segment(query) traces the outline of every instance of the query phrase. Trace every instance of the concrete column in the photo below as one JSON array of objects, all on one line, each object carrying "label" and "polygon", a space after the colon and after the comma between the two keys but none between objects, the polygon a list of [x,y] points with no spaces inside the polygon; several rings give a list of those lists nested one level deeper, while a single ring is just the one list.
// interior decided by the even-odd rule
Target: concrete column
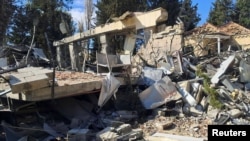
[{"label": "concrete column", "polygon": [[57,53],[56,57],[58,64],[59,68],[62,68],[61,55],[61,46],[57,46],[56,49],[56,55]]},{"label": "concrete column", "polygon": [[133,51],[135,47],[136,38],[134,34],[127,34],[126,37],[124,45],[124,48],[125,54],[131,54]]},{"label": "concrete column", "polygon": [[76,70],[76,71],[80,70],[79,60],[78,51],[78,45],[77,47],[76,43],[70,43],[69,46],[69,51],[70,55],[71,65],[72,70]]},{"label": "concrete column", "polygon": [[217,46],[218,54],[220,54],[221,45],[220,47],[221,44],[220,43],[221,40],[218,36],[217,41]]},{"label": "concrete column", "polygon": [[103,35],[100,35],[100,39],[101,49],[101,53],[102,53],[106,54],[107,53],[108,43],[107,38],[105,34],[101,34]]}]

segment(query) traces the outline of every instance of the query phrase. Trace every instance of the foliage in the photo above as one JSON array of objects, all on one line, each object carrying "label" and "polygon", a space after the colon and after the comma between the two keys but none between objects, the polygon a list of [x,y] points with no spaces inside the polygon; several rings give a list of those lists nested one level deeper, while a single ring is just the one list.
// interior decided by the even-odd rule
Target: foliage
[{"label": "foliage", "polygon": [[[96,5],[97,11],[96,10],[97,22],[96,26],[103,24],[110,22],[111,22],[112,18],[121,16],[121,15],[127,11],[136,12],[146,12],[160,7],[165,9],[168,13],[168,18],[167,20],[157,24],[160,24],[158,25],[164,24],[168,26],[172,26],[176,24],[178,16],[181,19],[184,24],[185,30],[190,30],[194,28],[200,20],[200,18],[198,14],[197,13],[197,5],[193,6],[192,5],[192,1],[190,0],[185,0],[181,1],[177,0],[136,0],[138,1],[130,0],[125,0],[121,1],[115,0],[99,0]],[[116,50],[120,50],[122,49],[121,44],[124,40],[115,40],[118,39],[123,39],[126,37],[117,37],[116,34],[112,40],[115,45],[113,46],[117,48],[116,49]],[[141,33],[141,31],[136,31],[137,34]],[[136,44],[136,46],[141,46],[137,44]]]},{"label": "foliage", "polygon": [[1,18],[0,23],[0,45],[5,44],[5,38],[6,34],[9,24],[9,23],[11,19],[11,17],[15,9],[15,4],[14,6],[15,0],[0,0],[0,20]]},{"label": "foliage", "polygon": [[146,7],[146,1],[144,0],[121,0],[102,0],[98,1],[96,5],[95,5],[97,9],[96,14],[97,18],[97,22],[96,25],[99,25],[104,24],[108,22],[111,22],[111,18],[115,17],[119,17],[120,16],[127,11],[132,11],[130,12],[139,11],[145,11]]},{"label": "foliage", "polygon": [[31,22],[29,14],[31,14],[32,13],[28,13],[28,8],[24,6],[21,6],[17,7],[13,16],[10,27],[12,29],[8,32],[9,42],[10,42],[14,44],[21,44],[26,45],[30,44],[31,38],[31,33],[32,22]]},{"label": "foliage", "polygon": [[235,10],[236,8],[235,13],[237,15],[236,18],[236,22],[237,22],[241,25],[247,28],[250,28],[250,8],[249,10],[250,5],[250,1],[248,0],[237,0],[236,3]]},{"label": "foliage", "polygon": [[161,7],[167,10],[168,14],[168,20],[164,23],[167,25],[172,25],[176,24],[176,20],[179,15],[180,11],[181,3],[180,4],[179,0],[147,0],[148,2],[148,6],[149,8],[147,9],[151,10],[156,8]]},{"label": "foliage", "polygon": [[210,78],[205,74],[203,72],[201,68],[203,67],[199,66],[197,68],[199,69],[196,71],[196,75],[204,79],[203,81],[204,91],[205,93],[209,95],[209,99],[210,105],[214,107],[215,108],[221,109],[223,106],[223,104],[219,101],[218,96],[218,94],[215,89],[211,88],[210,85]]},{"label": "foliage", "polygon": [[212,7],[214,8],[210,9],[209,15],[208,22],[213,24],[217,26],[220,26],[225,24],[233,20],[234,15],[235,15],[234,11],[234,7],[233,2],[232,0],[216,0],[213,4],[212,2]]},{"label": "foliage", "polygon": [[131,0],[125,0],[121,1],[115,0],[116,1],[110,0],[99,0],[96,5],[97,9],[96,13],[97,17],[97,25],[103,24],[107,22],[112,18],[114,17],[121,16],[124,12],[129,11],[135,12],[137,11],[144,12],[155,9],[161,7],[167,10],[168,14],[168,20],[164,22],[167,25],[175,25],[176,23],[177,17],[179,17],[183,20],[185,27],[186,31],[194,28],[200,20],[200,16],[197,13],[197,4],[193,6],[192,5],[192,1],[190,0],[181,0],[183,1],[175,0],[141,0],[137,1]]},{"label": "foliage", "polygon": [[[50,55],[48,51],[48,46],[45,37],[45,33],[47,34],[50,41],[52,41],[61,39],[66,36],[61,32],[59,27],[60,23],[65,22],[68,28],[68,35],[72,35],[74,31],[73,24],[71,19],[71,15],[65,11],[70,8],[63,2],[72,2],[72,0],[62,1],[64,0],[29,0],[26,5],[21,5],[14,14],[12,26],[9,36],[10,41],[16,44],[29,43],[28,46],[31,42],[31,38],[34,34],[34,42],[36,46],[43,49],[48,56]],[[52,48],[53,52],[55,52],[55,48]]]},{"label": "foliage", "polygon": [[198,10],[197,4],[193,6],[192,5],[192,1],[190,0],[185,0],[183,1],[182,2],[182,6],[180,7],[180,11],[179,16],[183,22],[184,23],[184,27],[185,31],[188,31],[196,27],[196,26],[201,19],[199,14],[197,14],[197,10]]}]

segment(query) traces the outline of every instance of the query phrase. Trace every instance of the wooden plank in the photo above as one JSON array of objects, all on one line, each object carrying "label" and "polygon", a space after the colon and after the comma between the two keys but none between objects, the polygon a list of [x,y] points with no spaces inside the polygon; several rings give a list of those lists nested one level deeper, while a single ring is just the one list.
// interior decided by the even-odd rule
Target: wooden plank
[{"label": "wooden plank", "polygon": [[[97,90],[99,91],[101,89],[102,81],[93,81],[89,82],[82,82],[84,83],[79,82],[78,84],[74,84],[61,86],[56,86],[54,89],[54,97],[55,99],[64,97],[77,96],[75,95],[87,94],[93,92]],[[37,89],[32,91],[28,91],[24,92],[26,102],[27,101],[39,101],[52,99],[51,91],[51,87],[47,87],[45,88]]]}]

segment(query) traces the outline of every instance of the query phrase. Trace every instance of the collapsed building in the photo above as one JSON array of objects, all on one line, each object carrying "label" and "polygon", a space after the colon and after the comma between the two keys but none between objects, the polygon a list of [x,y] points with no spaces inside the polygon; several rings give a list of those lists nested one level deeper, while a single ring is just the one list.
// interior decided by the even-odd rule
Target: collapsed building
[{"label": "collapsed building", "polygon": [[245,50],[249,48],[249,39],[250,30],[238,24],[231,21],[231,22],[219,27],[215,26],[210,23],[205,23],[205,24],[190,31],[184,32],[185,47],[189,47],[189,51],[192,46],[191,50],[193,50],[195,55],[198,56],[203,56],[205,55],[218,53],[224,52],[228,50]]},{"label": "collapsed building", "polygon": [[[182,21],[178,20],[176,25],[168,26],[161,24],[167,20],[168,14],[165,9],[159,8],[146,12],[127,12],[120,16],[112,19],[113,21],[81,33],[52,42],[57,51],[56,59],[58,66],[53,68],[27,66],[9,70],[2,70],[1,75],[1,114],[7,117],[1,123],[6,140],[67,140],[71,141],[84,140],[147,140],[151,141],[162,140],[205,140],[207,136],[207,124],[249,124],[250,108],[249,96],[250,82],[249,72],[248,55],[247,51],[226,49],[221,51],[221,39],[230,40],[231,36],[225,34],[226,29],[222,27],[220,32],[215,28],[213,35],[200,31],[211,31],[196,29],[185,34]],[[93,38],[97,39],[99,48],[94,52],[83,50],[84,42]],[[92,53],[96,59],[91,63],[87,56]],[[190,46],[198,48],[189,50]],[[204,48],[212,43],[212,47]],[[211,27],[208,23],[205,27]],[[197,36],[192,36],[195,32]]]}]

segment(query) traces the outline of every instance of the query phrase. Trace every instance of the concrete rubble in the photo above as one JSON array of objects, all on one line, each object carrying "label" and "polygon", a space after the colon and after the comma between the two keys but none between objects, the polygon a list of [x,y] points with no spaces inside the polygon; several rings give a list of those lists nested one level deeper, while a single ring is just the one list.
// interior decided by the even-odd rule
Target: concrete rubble
[{"label": "concrete rubble", "polygon": [[[38,101],[37,104],[29,104],[20,108],[15,117],[15,123],[12,121],[2,121],[2,126],[5,136],[10,139],[21,140],[29,140],[26,138],[33,138],[37,140],[53,139],[75,141],[84,139],[85,140],[157,140],[164,137],[156,137],[156,135],[163,134],[168,140],[184,140],[182,139],[173,139],[166,135],[177,135],[185,139],[192,137],[198,140],[202,140],[207,138],[207,125],[212,124],[224,125],[222,124],[233,125],[250,124],[250,105],[249,84],[250,80],[245,77],[242,79],[241,75],[249,75],[242,65],[242,59],[247,64],[247,59],[243,58],[247,52],[240,51],[231,53],[227,52],[219,57],[211,61],[205,60],[198,61],[198,64],[194,64],[197,68],[197,72],[188,67],[183,70],[184,74],[188,68],[193,73],[190,75],[184,75],[178,71],[174,71],[175,74],[167,74],[163,73],[160,80],[153,79],[150,86],[147,80],[143,85],[139,79],[148,79],[142,74],[138,80],[138,84],[132,85],[130,89],[126,86],[119,86],[115,96],[111,95],[100,107],[99,102],[99,93],[68,98],[55,99],[52,101]],[[209,65],[218,70],[214,75],[210,75]],[[26,115],[18,114],[26,111],[28,109],[32,110]],[[26,131],[25,128],[39,130],[32,132]],[[19,131],[12,126],[19,127],[24,131]],[[58,78],[65,77],[61,73]],[[194,79],[192,74],[196,74]],[[106,93],[114,93],[112,92],[106,91]],[[44,105],[48,109],[43,109]],[[230,58],[229,63],[225,64]],[[81,75],[77,74],[78,78]]]},{"label": "concrete rubble", "polygon": [[[82,140],[95,141],[131,141],[135,140],[154,141],[170,141],[195,140],[203,141],[207,139],[207,133],[208,125],[250,125],[250,72],[248,71],[250,67],[250,52],[244,50],[232,51],[226,51],[210,56],[201,57],[193,55],[187,55],[178,49],[182,47],[182,40],[183,26],[180,21],[178,25],[167,27],[163,26],[161,32],[156,33],[144,32],[152,36],[147,40],[147,44],[139,49],[131,58],[131,64],[112,64],[116,67],[125,67],[131,69],[130,74],[124,73],[123,69],[113,74],[108,58],[104,66],[99,62],[96,67],[108,67],[108,74],[104,76],[100,75],[97,71],[93,73],[70,71],[52,70],[51,68],[31,67],[17,68],[0,72],[1,76],[0,106],[1,114],[0,139],[4,138],[8,141],[16,140],[21,141],[35,140],[33,141],[78,141]],[[70,42],[71,38],[67,38],[66,42]],[[138,26],[134,23],[129,26]],[[97,33],[102,31],[96,28]],[[146,15],[135,15],[141,17]],[[160,18],[166,18],[166,14],[164,16]],[[116,23],[120,24],[119,19]]]}]

